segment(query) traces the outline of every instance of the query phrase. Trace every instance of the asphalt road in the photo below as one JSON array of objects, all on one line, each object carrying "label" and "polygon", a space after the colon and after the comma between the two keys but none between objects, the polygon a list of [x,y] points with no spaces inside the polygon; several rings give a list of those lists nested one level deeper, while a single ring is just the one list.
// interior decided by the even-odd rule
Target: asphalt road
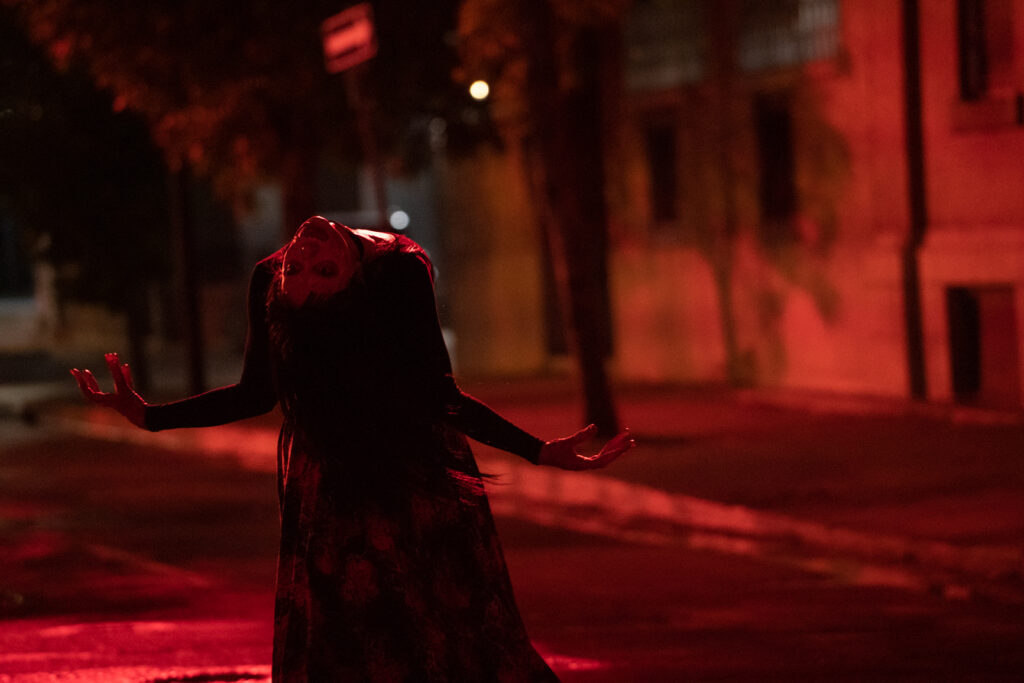
[{"label": "asphalt road", "polygon": [[[6,420],[0,428],[0,681],[174,681],[265,680],[268,675],[277,515],[274,475],[222,458],[202,458],[144,445],[89,438]],[[810,547],[765,553],[743,537],[717,538],[700,533],[647,535],[632,543],[623,534],[579,533],[580,524],[547,513],[542,523],[510,506],[496,506],[507,558],[522,611],[535,644],[565,681],[618,682],[717,680],[847,681],[1020,680],[1024,670],[1024,621],[1019,603],[950,592],[930,592],[875,568]]]}]

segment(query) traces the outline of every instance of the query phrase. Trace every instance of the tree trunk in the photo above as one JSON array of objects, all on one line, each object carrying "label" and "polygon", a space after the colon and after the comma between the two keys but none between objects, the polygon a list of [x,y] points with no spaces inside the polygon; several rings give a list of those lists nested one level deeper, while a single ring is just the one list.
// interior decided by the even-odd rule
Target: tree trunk
[{"label": "tree trunk", "polygon": [[619,430],[605,365],[611,340],[607,277],[607,217],[604,193],[603,150],[601,135],[600,60],[602,44],[598,29],[576,29],[572,37],[573,47],[567,68],[572,74],[559,74],[555,42],[555,18],[548,0],[523,0],[528,57],[528,96],[532,109],[530,157],[539,160],[539,175],[544,207],[553,229],[549,231],[556,274],[567,320],[568,338],[577,363],[585,405],[585,421],[596,424],[602,436],[611,436]]},{"label": "tree trunk", "polygon": [[733,159],[733,119],[736,41],[734,33],[738,30],[739,7],[734,0],[717,0],[710,5],[712,43],[711,47],[717,114],[717,146],[722,189],[722,204],[720,217],[716,222],[709,255],[715,279],[726,359],[726,378],[731,385],[741,385],[751,382],[751,369],[740,351],[736,327],[733,293],[733,264],[738,224],[736,213],[736,171]]},{"label": "tree trunk", "polygon": [[140,392],[144,393],[153,387],[149,361],[146,351],[145,339],[150,329],[150,315],[147,298],[150,283],[146,282],[141,284],[136,283],[126,292],[123,304],[127,320],[128,354],[130,361],[131,374],[134,385]]},{"label": "tree trunk", "polygon": [[189,188],[191,176],[187,162],[183,162],[180,168],[171,171],[169,175],[172,221],[176,250],[176,264],[180,310],[179,319],[186,342],[189,384],[188,389],[191,394],[198,394],[206,390],[205,371],[205,349],[202,332],[197,275],[194,220],[191,208]]}]

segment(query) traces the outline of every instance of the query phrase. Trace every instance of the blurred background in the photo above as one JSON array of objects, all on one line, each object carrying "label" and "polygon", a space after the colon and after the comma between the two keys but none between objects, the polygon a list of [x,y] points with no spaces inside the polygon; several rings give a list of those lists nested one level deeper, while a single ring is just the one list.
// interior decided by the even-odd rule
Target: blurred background
[{"label": "blurred background", "polygon": [[[209,355],[238,353],[243,339],[242,299],[250,265],[282,244],[305,217],[319,213],[354,226],[404,231],[428,249],[438,269],[442,318],[459,372],[474,375],[534,375],[580,368],[590,417],[612,425],[605,369],[616,379],[799,388],[1017,409],[1023,404],[1024,212],[1020,159],[1024,156],[1024,21],[1014,0],[931,0],[927,3],[823,0],[727,1],[640,0],[372,2],[366,31],[339,40],[372,41],[363,61],[332,74],[325,66],[323,22],[344,7],[329,2],[186,2],[133,5],[103,1],[5,0],[0,14],[3,84],[0,112],[0,343],[4,354],[65,359],[120,348],[152,391],[196,389],[209,384]],[[191,387],[152,387],[151,365],[176,357]]]},{"label": "blurred background", "polygon": [[582,476],[527,465],[484,446],[474,447],[483,469],[502,475],[488,490],[524,618],[537,647],[566,682],[716,680],[1017,680],[1024,665],[1024,466],[1024,0],[377,0],[352,6],[321,0],[0,0],[0,680],[267,680],[277,531],[275,415],[217,428],[149,434],[80,401],[68,367],[102,368],[102,352],[120,351],[148,400],[166,400],[238,380],[245,335],[245,291],[251,268],[316,213],[352,226],[405,233],[427,248],[436,268],[439,314],[462,386],[538,437],[555,438],[593,420],[607,435],[628,424],[641,445],[604,472]]}]

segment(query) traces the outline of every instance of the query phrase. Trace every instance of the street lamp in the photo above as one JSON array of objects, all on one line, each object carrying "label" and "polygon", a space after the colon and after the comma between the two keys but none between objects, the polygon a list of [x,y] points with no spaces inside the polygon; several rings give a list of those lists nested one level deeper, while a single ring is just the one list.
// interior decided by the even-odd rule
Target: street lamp
[{"label": "street lamp", "polygon": [[488,97],[490,90],[488,83],[482,80],[476,80],[469,87],[469,93],[474,100],[482,101]]}]

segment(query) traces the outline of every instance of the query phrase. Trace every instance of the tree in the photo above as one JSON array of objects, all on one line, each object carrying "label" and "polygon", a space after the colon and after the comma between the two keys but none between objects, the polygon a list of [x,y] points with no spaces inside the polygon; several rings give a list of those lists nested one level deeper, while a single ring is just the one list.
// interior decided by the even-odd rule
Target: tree
[{"label": "tree", "polygon": [[31,246],[49,244],[42,256],[56,265],[58,293],[81,300],[99,302],[128,315],[129,344],[136,358],[136,376],[143,385],[146,380],[145,356],[140,352],[147,323],[146,298],[148,284],[166,276],[168,236],[163,167],[158,151],[151,145],[144,122],[136,114],[112,112],[110,95],[96,90],[87,75],[76,69],[56,73],[43,53],[27,41],[7,8],[0,7],[0,79],[6,84],[0,96],[0,194]]},{"label": "tree", "polygon": [[584,394],[586,420],[597,424],[603,436],[619,431],[604,361],[611,343],[607,275],[608,219],[604,192],[603,155],[602,87],[606,65],[614,61],[618,44],[618,24],[628,3],[623,0],[464,0],[460,16],[460,36],[466,71],[494,80],[496,117],[508,137],[521,144],[542,230],[550,243],[570,343],[578,366]]},{"label": "tree", "polygon": [[[340,8],[335,0],[310,0],[299,4],[278,0],[255,0],[241,4],[225,0],[182,0],[126,4],[117,0],[0,0],[21,12],[32,38],[46,48],[58,66],[83,65],[97,85],[113,94],[113,109],[141,113],[176,180],[173,212],[181,245],[183,281],[193,389],[202,384],[202,362],[194,291],[190,290],[188,202],[179,199],[192,174],[210,178],[223,197],[241,203],[256,181],[276,179],[283,189],[283,239],[316,210],[316,175],[324,147],[330,146],[337,157],[355,158],[359,148],[341,80],[326,75],[321,49],[320,23]],[[397,147],[404,124],[427,110],[444,110],[453,55],[441,39],[455,9],[453,0],[410,5],[399,0],[376,1],[380,38],[388,44],[387,56],[362,69],[382,103],[377,120],[388,125],[383,139]]]},{"label": "tree", "polygon": [[287,212],[291,218],[311,212],[311,170],[315,168],[316,130],[324,115],[312,94],[326,87],[319,50],[316,15],[289,13],[285,4],[259,0],[242,6],[217,0],[197,2],[122,3],[111,0],[4,0],[22,12],[33,39],[46,46],[57,65],[83,64],[98,86],[112,92],[114,109],[140,112],[148,122],[153,140],[163,151],[169,166],[175,170],[187,163],[199,173],[211,176],[223,192],[230,196],[264,172],[280,173],[284,180]]},{"label": "tree", "polygon": [[[283,234],[287,235],[315,210],[315,174],[322,149],[328,144],[340,158],[357,158],[359,147],[342,80],[325,73],[319,24],[341,8],[337,0],[309,0],[298,4],[281,0],[254,0],[241,4],[227,0],[189,0],[128,4],[115,0],[1,0],[23,13],[34,40],[46,46],[58,65],[81,59],[99,86],[113,92],[115,108],[141,112],[149,122],[152,135],[173,170],[188,162],[198,174],[211,177],[224,196],[243,197],[255,180],[269,178],[282,182],[285,210]],[[374,2],[380,41],[388,47],[362,71],[380,105],[378,132],[386,147],[395,148],[407,123],[425,111],[443,113],[453,87],[449,75],[456,56],[443,40],[453,21],[454,0],[412,4],[396,0]]]}]

